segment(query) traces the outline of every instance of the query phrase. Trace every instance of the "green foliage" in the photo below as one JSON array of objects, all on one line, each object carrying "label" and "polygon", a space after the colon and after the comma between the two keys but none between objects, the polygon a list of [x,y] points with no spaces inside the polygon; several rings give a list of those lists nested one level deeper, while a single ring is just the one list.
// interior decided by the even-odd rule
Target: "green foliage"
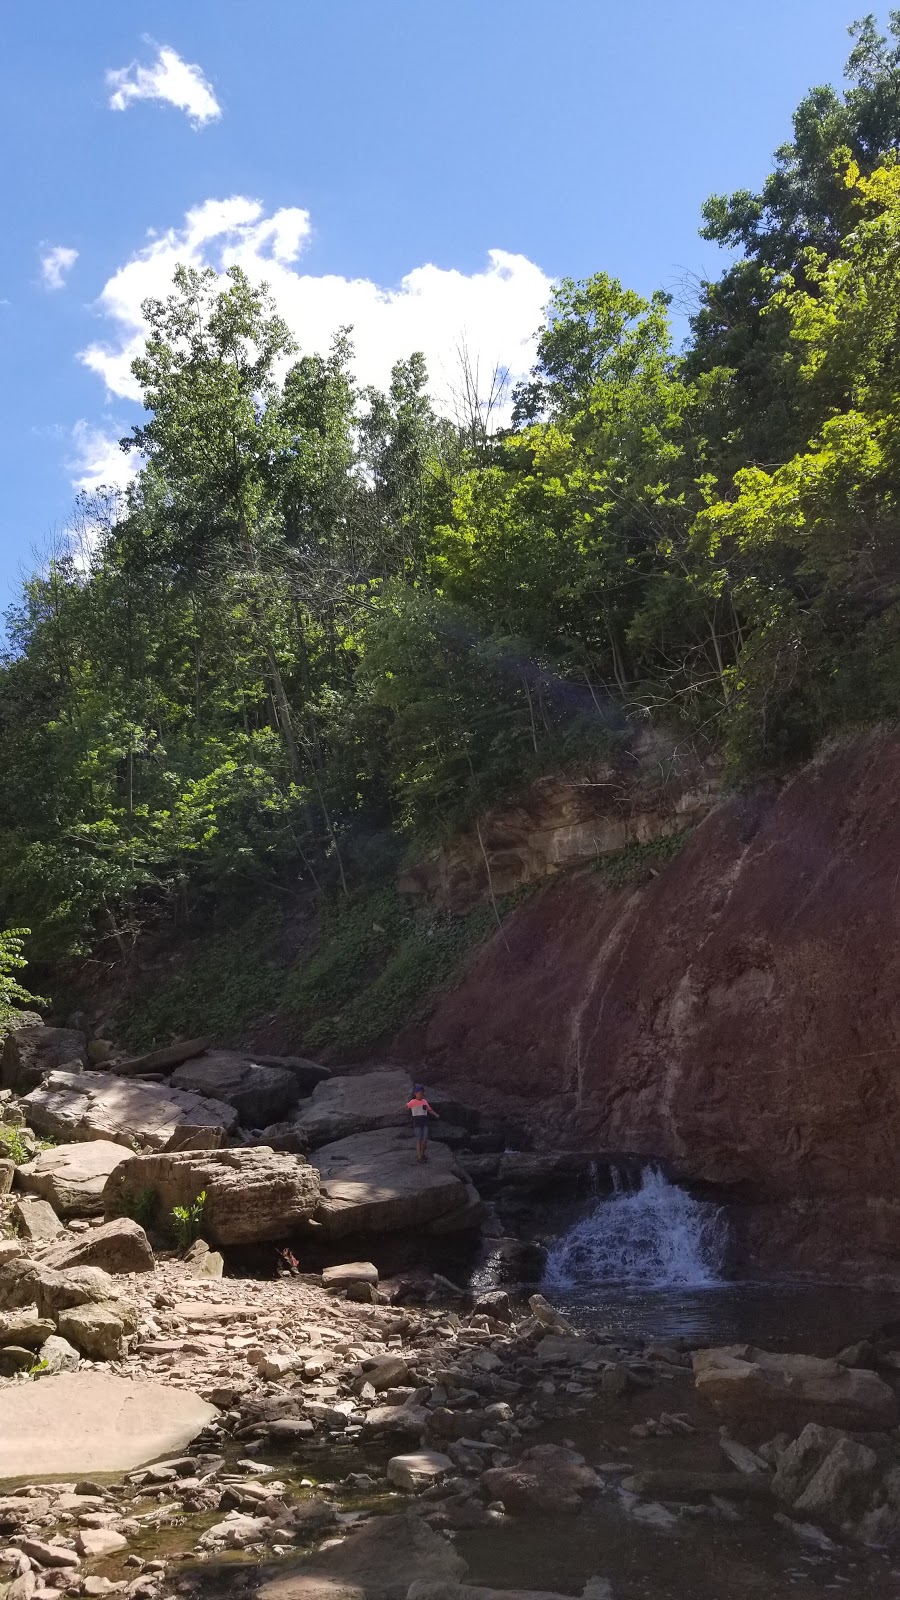
[{"label": "green foliage", "polygon": [[119,1214],[136,1222],[146,1229],[153,1226],[157,1218],[159,1198],[153,1187],[143,1187],[133,1192],[125,1191],[119,1194],[117,1204]]},{"label": "green foliage", "polygon": [[[303,1029],[304,1047],[313,1050],[329,1046],[349,1054],[359,1053],[421,1014],[437,988],[452,979],[468,955],[496,927],[491,909],[481,906],[467,916],[455,917],[428,909],[414,913],[391,888],[359,893],[348,903],[335,903],[324,916],[315,949],[300,963],[287,982],[282,1003],[286,1011],[295,1016]],[[500,904],[501,916],[513,901],[510,896]]]},{"label": "green foliage", "polygon": [[175,1205],[170,1212],[172,1234],[178,1248],[185,1250],[193,1244],[199,1235],[202,1224],[203,1213],[206,1201],[206,1192],[202,1190],[188,1206]]},{"label": "green foliage", "polygon": [[0,1125],[0,1152],[6,1159],[10,1159],[17,1165],[27,1162],[32,1156],[23,1138],[21,1128],[9,1125]]},{"label": "green foliage", "polygon": [[46,1005],[46,1001],[40,997],[32,994],[15,979],[14,973],[27,965],[27,960],[23,954],[24,941],[31,931],[26,928],[14,928],[0,931],[0,1039],[7,1030],[15,1015],[16,1010],[29,1005]]},{"label": "green foliage", "polygon": [[[310,1041],[360,1048],[410,1010],[478,932],[413,913],[369,885],[393,855],[442,840],[544,774],[606,763],[633,731],[652,724],[700,753],[720,752],[735,779],[784,768],[842,729],[895,717],[900,699],[900,267],[900,11],[883,38],[870,17],[855,25],[845,93],[819,86],[805,96],[762,188],[709,199],[704,231],[732,253],[720,277],[702,285],[686,349],[672,348],[666,294],[640,295],[604,272],[558,283],[538,334],[535,370],[515,394],[510,427],[491,426],[497,395],[481,396],[465,364],[456,421],[436,414],[421,354],[397,362],[386,392],[357,390],[348,329],[322,354],[298,353],[266,290],[243,275],[178,268],[169,296],[146,303],[147,345],[134,363],[146,417],[127,442],[145,463],[125,495],[101,494],[80,502],[82,546],[31,577],[8,620],[8,646],[0,667],[0,924],[32,923],[32,959],[50,963],[77,952],[126,958],[145,928],[217,929],[182,972],[147,983],[120,1020],[135,1047],[198,1028],[229,1038],[279,1001],[286,962],[265,930],[248,930],[247,907],[306,888],[323,908],[321,937],[286,983]],[[15,932],[0,944],[0,1026],[22,952]]]},{"label": "green foliage", "polygon": [[649,842],[631,844],[616,852],[599,858],[596,868],[609,888],[634,887],[648,880],[677,855],[685,841],[686,833],[664,835]]},{"label": "green foliage", "polygon": [[237,1040],[250,1022],[277,1005],[283,982],[283,967],[270,953],[274,919],[276,934],[281,928],[272,910],[260,909],[238,926],[208,935],[197,954],[186,953],[175,969],[149,977],[129,990],[126,1002],[116,1015],[116,1028],[134,1051],[150,1049],[175,1037],[205,1033],[219,1039]]}]

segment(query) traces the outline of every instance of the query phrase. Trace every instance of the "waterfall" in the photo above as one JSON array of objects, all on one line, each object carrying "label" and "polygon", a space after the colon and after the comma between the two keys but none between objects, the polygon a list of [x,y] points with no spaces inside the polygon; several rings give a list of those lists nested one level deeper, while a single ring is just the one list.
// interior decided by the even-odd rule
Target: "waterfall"
[{"label": "waterfall", "polygon": [[726,1224],[720,1207],[696,1200],[668,1181],[657,1167],[648,1166],[642,1170],[638,1187],[629,1189],[619,1175],[613,1173],[613,1195],[563,1235],[549,1251],[543,1283],[559,1290],[603,1282],[660,1288],[709,1286],[720,1281],[726,1243]]}]

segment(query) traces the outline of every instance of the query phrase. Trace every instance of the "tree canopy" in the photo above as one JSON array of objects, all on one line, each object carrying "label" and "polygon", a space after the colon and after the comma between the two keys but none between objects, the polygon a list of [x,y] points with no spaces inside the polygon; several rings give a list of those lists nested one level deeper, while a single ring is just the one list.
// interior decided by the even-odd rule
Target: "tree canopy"
[{"label": "tree canopy", "polygon": [[870,17],[855,25],[846,92],[817,88],[803,100],[763,190],[710,199],[703,231],[737,253],[717,280],[703,285],[685,349],[673,348],[666,295],[642,297],[605,274],[558,284],[538,334],[536,366],[496,428],[495,394],[479,402],[466,372],[470,417],[450,420],[435,411],[421,354],[397,362],[386,393],[357,387],[350,329],[324,355],[298,352],[264,285],[181,267],[167,300],[146,303],[147,347],[134,364],[147,418],[123,444],[142,464],[129,492],[82,501],[83,542],[33,575],[10,613],[0,676],[0,925],[33,927],[32,952],[46,960],[119,939],[150,919],[184,919],[234,898],[307,884],[344,890],[408,849],[423,849],[543,772],[589,765],[630,727],[652,721],[701,751],[720,751],[735,781],[799,761],[838,730],[896,716],[900,689],[900,164],[900,11],[882,39]]}]

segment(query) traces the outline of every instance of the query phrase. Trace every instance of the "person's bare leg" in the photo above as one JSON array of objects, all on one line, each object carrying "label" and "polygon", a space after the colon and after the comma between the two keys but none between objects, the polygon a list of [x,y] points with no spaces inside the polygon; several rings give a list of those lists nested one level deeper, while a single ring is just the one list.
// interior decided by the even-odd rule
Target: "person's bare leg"
[{"label": "person's bare leg", "polygon": [[417,1137],[416,1144],[416,1149],[417,1159],[419,1163],[423,1162],[425,1159],[425,1143],[423,1139]]}]

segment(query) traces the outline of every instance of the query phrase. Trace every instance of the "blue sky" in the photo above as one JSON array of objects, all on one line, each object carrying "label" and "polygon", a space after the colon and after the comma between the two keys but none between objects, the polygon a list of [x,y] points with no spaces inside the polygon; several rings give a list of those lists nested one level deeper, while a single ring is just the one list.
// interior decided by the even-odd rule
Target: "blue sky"
[{"label": "blue sky", "polygon": [[607,270],[642,291],[676,287],[685,274],[716,271],[718,253],[697,237],[700,204],[709,192],[760,184],[799,97],[815,82],[839,81],[848,50],[847,26],[867,5],[835,0],[563,0],[203,0],[8,4],[0,78],[5,156],[0,186],[5,227],[0,269],[0,322],[5,378],[0,395],[0,605],[67,526],[77,488],[124,470],[113,442],[139,414],[127,374],[145,293],[163,293],[175,261],[240,262],[270,283],[305,347],[324,347],[338,323],[355,323],[361,378],[379,382],[397,357],[424,347],[439,398],[448,403],[460,342],[487,368],[496,360],[521,371],[552,278]]}]

